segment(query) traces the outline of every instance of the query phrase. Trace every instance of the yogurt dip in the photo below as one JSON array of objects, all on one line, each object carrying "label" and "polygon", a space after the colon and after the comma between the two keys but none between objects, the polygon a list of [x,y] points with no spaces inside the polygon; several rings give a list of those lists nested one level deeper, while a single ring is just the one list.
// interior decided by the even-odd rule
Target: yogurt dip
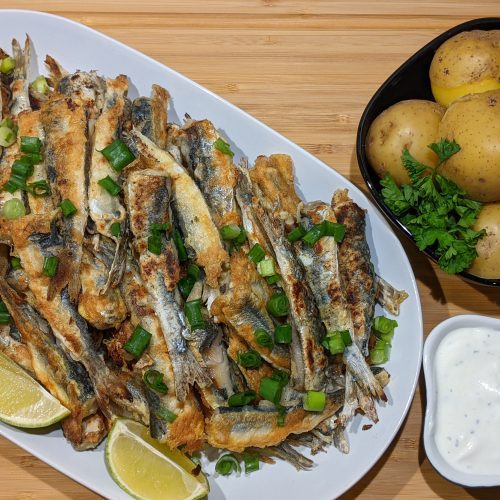
[{"label": "yogurt dip", "polygon": [[500,468],[500,331],[485,327],[459,328],[448,333],[439,344],[434,359],[437,395],[434,438],[438,451],[446,462],[459,471],[475,474],[499,474]]}]

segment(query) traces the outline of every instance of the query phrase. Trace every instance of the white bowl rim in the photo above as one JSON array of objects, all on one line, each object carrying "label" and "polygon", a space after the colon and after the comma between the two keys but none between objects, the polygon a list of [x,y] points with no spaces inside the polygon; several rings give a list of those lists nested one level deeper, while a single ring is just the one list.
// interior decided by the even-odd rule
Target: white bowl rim
[{"label": "white bowl rim", "polygon": [[498,331],[500,336],[500,318],[491,317],[482,315],[465,314],[455,316],[445,320],[434,327],[425,341],[423,353],[423,368],[425,379],[427,401],[423,433],[424,446],[428,459],[437,471],[445,478],[455,483],[469,487],[491,487],[500,485],[500,474],[475,474],[459,471],[445,461],[437,448],[433,435],[437,395],[434,370],[434,360],[436,351],[440,343],[449,332],[458,328],[475,327],[487,327]]}]

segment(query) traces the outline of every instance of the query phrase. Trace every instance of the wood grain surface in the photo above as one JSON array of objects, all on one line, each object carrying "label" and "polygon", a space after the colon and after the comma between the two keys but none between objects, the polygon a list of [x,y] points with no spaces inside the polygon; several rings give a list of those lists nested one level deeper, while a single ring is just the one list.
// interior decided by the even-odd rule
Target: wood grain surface
[{"label": "wood grain surface", "polygon": [[[177,0],[89,0],[77,2],[66,0],[28,1],[0,2],[1,9],[12,7],[47,11],[81,22],[143,52],[191,78],[250,113],[329,164],[366,191],[356,163],[354,144],[358,120],[369,99],[386,77],[418,49],[441,32],[464,21],[479,17],[500,16],[499,0],[426,0],[343,0]],[[344,498],[382,498],[500,498],[500,489],[473,490],[461,488],[440,477],[427,460],[422,445],[421,432],[425,400],[422,379],[407,420],[391,447],[374,467]],[[417,279],[422,302],[426,335],[438,322],[454,315],[468,312],[498,316],[500,311],[500,290],[477,287],[444,274],[403,239]],[[97,496],[0,437],[0,498],[36,499],[91,499]]]}]

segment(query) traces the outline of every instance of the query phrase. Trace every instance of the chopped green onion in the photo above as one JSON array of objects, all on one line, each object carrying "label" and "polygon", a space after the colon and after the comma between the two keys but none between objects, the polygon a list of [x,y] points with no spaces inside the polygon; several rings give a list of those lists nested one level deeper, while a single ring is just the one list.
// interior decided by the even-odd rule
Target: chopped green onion
[{"label": "chopped green onion", "polygon": [[246,391],[232,394],[228,399],[228,407],[235,407],[244,406],[249,404],[255,400],[256,396],[255,391],[251,390]]},{"label": "chopped green onion", "polygon": [[347,330],[342,330],[344,331],[340,331],[341,337],[344,344],[347,347],[351,345],[352,345],[352,338],[350,332]]},{"label": "chopped green onion", "polygon": [[276,343],[285,344],[290,344],[292,340],[292,329],[291,325],[287,324],[282,324],[284,325],[280,325],[275,328],[274,336],[275,340]]},{"label": "chopped green onion", "polygon": [[185,262],[188,258],[187,252],[181,235],[178,230],[174,230],[172,234],[172,238],[177,249],[179,260],[181,262]]},{"label": "chopped green onion", "polygon": [[2,214],[6,219],[13,220],[23,216],[26,214],[26,210],[24,204],[20,199],[16,198],[12,198],[4,203],[2,210]]},{"label": "chopped green onion", "polygon": [[225,476],[231,475],[234,472],[241,473],[241,468],[239,462],[233,454],[226,454],[221,456],[217,462],[215,467],[215,471],[219,474]]},{"label": "chopped green onion", "polygon": [[254,335],[255,340],[258,345],[272,349],[274,343],[273,340],[272,336],[265,330],[261,328],[259,328],[255,330]]},{"label": "chopped green onion", "polygon": [[218,138],[214,143],[214,147],[218,150],[225,154],[229,155],[232,158],[234,156],[234,152],[231,151],[230,145],[221,138]]},{"label": "chopped green onion", "polygon": [[323,224],[326,236],[330,236],[334,237],[335,241],[339,243],[343,240],[346,231],[346,227],[344,224],[334,223],[325,219],[322,224]]},{"label": "chopped green onion", "polygon": [[307,391],[306,396],[305,394],[303,406],[306,411],[316,411],[318,412],[323,411],[326,405],[326,396],[325,392],[319,391]]},{"label": "chopped green onion", "polygon": [[249,454],[244,454],[245,473],[249,473],[260,470],[259,469],[259,459],[257,455]]},{"label": "chopped green onion", "polygon": [[121,188],[109,175],[99,180],[98,179],[98,184],[102,187],[110,194],[113,196],[117,196],[120,192]]},{"label": "chopped green onion", "polygon": [[252,262],[257,263],[261,261],[265,256],[265,252],[259,243],[255,243],[251,249],[248,254],[248,257]]},{"label": "chopped green onion", "polygon": [[158,234],[151,234],[148,238],[148,251],[156,255],[160,255],[162,251],[162,237]]},{"label": "chopped green onion", "polygon": [[259,389],[259,394],[262,398],[270,401],[274,403],[274,404],[278,404],[280,401],[283,387],[279,381],[269,377],[264,377],[260,380]]},{"label": "chopped green onion", "polygon": [[25,153],[32,153],[39,154],[41,150],[42,146],[42,141],[37,137],[21,136],[20,141],[20,150]]},{"label": "chopped green onion", "polygon": [[59,205],[60,209],[61,208],[62,212],[65,217],[71,216],[77,212],[77,210],[73,203],[68,199],[63,199]]},{"label": "chopped green onion", "polygon": [[301,238],[306,244],[310,246],[314,246],[325,234],[325,228],[324,224],[316,224]]},{"label": "chopped green onion", "polygon": [[390,344],[383,340],[378,340],[375,345],[370,352],[370,358],[371,364],[376,365],[382,364],[386,363],[389,359],[390,355]]},{"label": "chopped green onion", "polygon": [[121,224],[118,222],[113,222],[110,227],[110,231],[112,236],[117,238],[121,236]]},{"label": "chopped green onion", "polygon": [[237,360],[238,364],[245,368],[259,368],[262,364],[262,358],[259,352],[252,349],[242,353],[240,351],[237,356]]},{"label": "chopped green onion", "polygon": [[43,160],[43,155],[40,153],[27,153],[24,155],[19,159],[24,160],[25,160],[31,164],[31,165],[35,165],[41,163]]},{"label": "chopped green onion", "polygon": [[239,249],[245,242],[247,238],[247,236],[246,231],[242,228],[240,228],[240,234],[233,240],[232,241],[233,246],[235,249]]},{"label": "chopped green onion", "polygon": [[33,165],[31,162],[21,159],[13,162],[11,170],[13,176],[21,177],[25,179],[33,175],[34,169]]},{"label": "chopped green onion", "polygon": [[289,302],[287,296],[282,292],[275,292],[270,298],[267,303],[267,311],[273,316],[278,317],[282,317],[287,315],[289,311]]},{"label": "chopped green onion", "polygon": [[135,160],[135,156],[133,154],[124,142],[120,139],[116,139],[115,141],[100,151],[105,157],[109,162],[111,166],[115,171],[120,172],[122,171],[124,167],[128,165]]},{"label": "chopped green onion", "polygon": [[172,226],[170,222],[165,222],[167,223],[154,223],[150,225],[150,233],[153,234],[159,233],[164,231],[166,232],[170,230]]},{"label": "chopped green onion", "polygon": [[266,277],[266,281],[269,285],[273,285],[277,283],[281,278],[282,277],[278,274],[274,274],[274,275]]},{"label": "chopped green onion", "polygon": [[31,83],[32,89],[37,92],[43,94],[47,94],[50,90],[49,86],[46,79],[43,75],[40,75]]},{"label": "chopped green onion", "polygon": [[190,263],[187,268],[187,275],[191,277],[196,281],[199,279],[200,275],[200,269],[196,264]]},{"label": "chopped green onion", "polygon": [[392,333],[398,325],[398,321],[382,316],[377,316],[374,320],[373,328],[376,334],[383,334]]},{"label": "chopped green onion", "polygon": [[287,237],[288,241],[293,242],[294,242],[302,238],[307,232],[305,228],[303,226],[299,225],[288,233]]},{"label": "chopped green onion", "polygon": [[136,358],[142,357],[141,356],[148,346],[152,337],[151,333],[140,326],[142,325],[137,325],[133,332],[131,336],[124,345],[123,348],[132,355]]},{"label": "chopped green onion", "polygon": [[164,420],[170,423],[174,422],[176,420],[177,416],[176,414],[165,407],[162,406],[156,411],[156,415],[163,420]]},{"label": "chopped green onion", "polygon": [[257,263],[257,270],[260,275],[264,277],[267,277],[275,275],[276,273],[274,262],[273,258],[267,257],[266,258]]},{"label": "chopped green onion", "polygon": [[11,128],[5,127],[1,126],[3,127],[0,127],[0,146],[4,147],[8,147],[12,145],[16,140],[16,134]]},{"label": "chopped green onion", "polygon": [[18,257],[14,257],[16,256],[12,257],[11,256],[10,262],[11,268],[14,270],[22,269],[21,259]]},{"label": "chopped green onion", "polygon": [[31,194],[36,197],[47,196],[51,193],[49,184],[45,180],[42,180],[31,183],[30,183],[26,186],[26,190]]},{"label": "chopped green onion", "polygon": [[16,132],[16,128],[13,121],[10,117],[5,117],[0,123],[0,127],[5,127],[9,128],[15,132]]},{"label": "chopped green onion", "polygon": [[26,190],[26,180],[24,176],[20,176],[13,174],[3,188],[6,192],[7,191],[13,194],[17,189]]},{"label": "chopped green onion", "polygon": [[282,427],[285,425],[286,409],[285,407],[279,404],[275,406],[278,412],[277,421],[277,426]]},{"label": "chopped green onion", "polygon": [[193,277],[189,275],[185,277],[180,279],[177,285],[180,292],[183,298],[186,299],[189,295],[196,281]]},{"label": "chopped green onion", "polygon": [[349,340],[352,343],[349,332],[347,331],[335,331],[333,332],[328,332],[322,342],[322,345],[329,350],[332,355],[340,354],[344,352],[346,345],[343,339],[347,340],[347,335],[349,336]]},{"label": "chopped green onion", "polygon": [[11,317],[5,304],[3,301],[0,301],[0,324],[9,324],[11,320]]},{"label": "chopped green onion", "polygon": [[283,387],[284,387],[288,384],[289,380],[289,375],[286,371],[278,369],[274,369],[271,378],[278,381],[281,385]]},{"label": "chopped green onion", "polygon": [[201,302],[200,298],[195,300],[185,302],[184,311],[186,316],[188,320],[192,330],[204,328],[205,324],[202,313],[201,306]]},{"label": "chopped green onion", "polygon": [[57,274],[57,270],[59,262],[58,258],[55,256],[46,256],[44,259],[42,274],[48,277],[53,277]]},{"label": "chopped green onion", "polygon": [[227,241],[237,239],[241,232],[241,228],[236,224],[229,224],[224,226],[220,229],[220,234],[222,239]]},{"label": "chopped green onion", "polygon": [[163,381],[163,374],[158,371],[153,369],[148,369],[144,374],[144,380],[147,386],[152,389],[162,394],[166,394],[168,391],[168,387]]},{"label": "chopped green onion", "polygon": [[14,58],[10,57],[6,57],[0,61],[0,72],[4,74],[6,74],[12,71],[16,66],[16,61]]}]

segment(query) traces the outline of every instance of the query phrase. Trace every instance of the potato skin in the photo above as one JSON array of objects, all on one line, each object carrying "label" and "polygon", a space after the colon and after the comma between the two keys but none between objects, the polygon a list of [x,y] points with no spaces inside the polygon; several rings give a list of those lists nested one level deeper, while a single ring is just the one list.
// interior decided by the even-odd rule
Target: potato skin
[{"label": "potato skin", "polygon": [[500,89],[500,30],[483,31],[479,29],[460,33],[444,42],[437,50],[431,63],[429,74],[433,94],[437,102],[447,107],[455,100],[465,95],[497,89]]},{"label": "potato skin", "polygon": [[482,209],[474,226],[474,230],[486,229],[486,235],[478,242],[477,247],[478,256],[473,262],[469,270],[470,273],[484,278],[500,278],[500,202],[485,204]]},{"label": "potato skin", "polygon": [[454,102],[447,110],[439,126],[437,138],[445,138],[456,141],[462,149],[438,167],[438,172],[453,181],[466,191],[469,197],[475,200],[485,202],[500,201],[500,89],[479,94],[468,95]]},{"label": "potato skin", "polygon": [[423,100],[406,100],[397,103],[385,110],[373,121],[368,132],[366,140],[366,151],[368,159],[372,167],[381,179],[389,172],[398,185],[410,183],[408,175],[402,164],[401,157],[404,148],[408,148],[411,154],[419,161],[431,166],[435,166],[437,162],[437,156],[427,146],[435,141],[439,124],[445,109],[435,102]]}]

